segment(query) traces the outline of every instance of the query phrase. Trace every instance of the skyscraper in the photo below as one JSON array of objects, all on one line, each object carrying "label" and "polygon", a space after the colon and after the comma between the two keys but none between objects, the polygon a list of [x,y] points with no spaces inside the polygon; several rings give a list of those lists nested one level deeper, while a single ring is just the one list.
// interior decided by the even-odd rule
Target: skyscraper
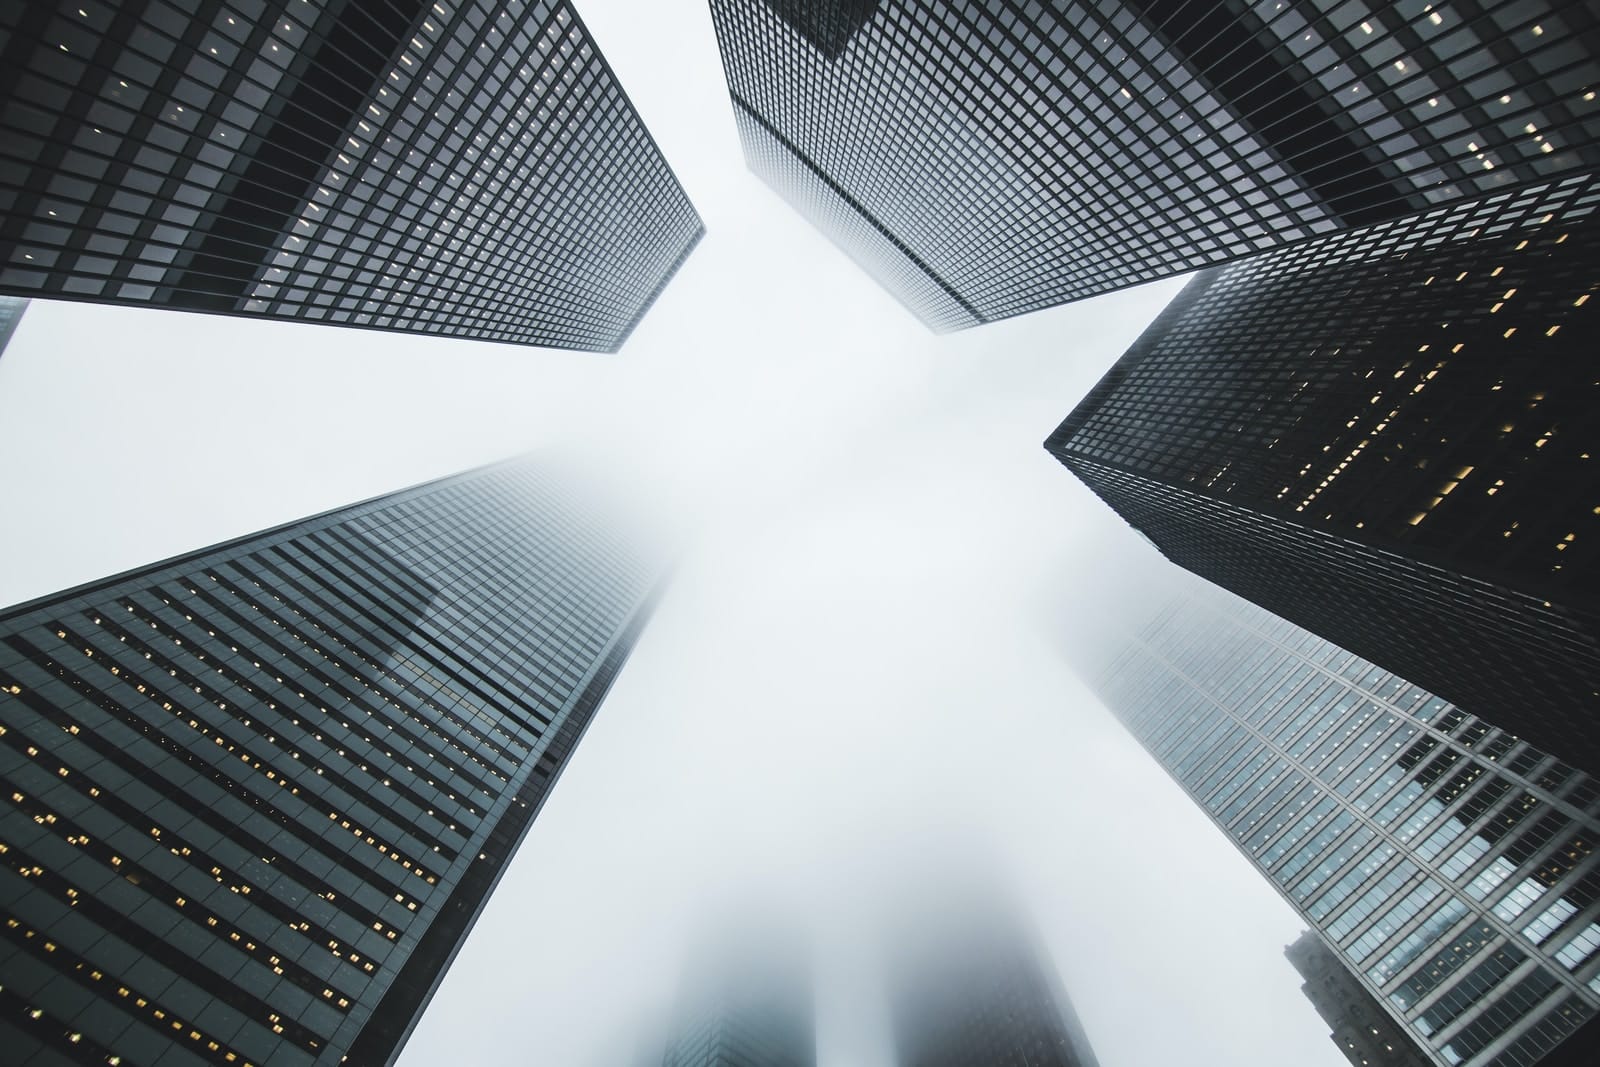
[{"label": "skyscraper", "polygon": [[1099,1064],[1054,970],[1014,907],[988,888],[960,885],[960,875],[923,885],[919,899],[903,899],[888,933],[886,979],[899,1067],[1093,1067]]},{"label": "skyscraper", "polygon": [[1527,1067],[1568,1041],[1571,1050],[1595,1049],[1600,1028],[1600,784],[1531,745],[1376,666],[1233,596],[1173,572],[1185,587],[1139,615],[1129,633],[1083,663],[1085,678],[1122,722],[1246,857],[1338,954],[1355,979],[1438,1065]]},{"label": "skyscraper", "polygon": [[1597,327],[1591,298],[1600,282],[1600,177],[1576,176],[1318,240],[1199,274],[1046,441],[1046,447],[1170,559],[1595,774],[1600,771],[1600,489],[1600,385],[1588,364]]},{"label": "skyscraper", "polygon": [[813,982],[810,958],[787,930],[764,924],[736,924],[701,942],[688,969],[672,1028],[673,1033],[664,1055],[656,1062],[662,1067],[817,1067]]},{"label": "skyscraper", "polygon": [[648,614],[653,577],[636,552],[536,468],[518,461],[431,482],[54,595],[0,615],[0,901],[5,911],[0,950],[0,1046],[19,1063],[380,1065],[392,1062],[629,653]]},{"label": "skyscraper", "polygon": [[0,17],[0,206],[0,292],[187,309],[599,351],[616,350],[703,233],[701,221],[571,5],[563,0],[414,0],[370,4],[344,0],[170,0],[136,5],[76,0],[7,5]]},{"label": "skyscraper", "polygon": [[1466,4],[1139,0],[1040,4],[1003,0],[710,0],[736,120],[750,167],[935,330],[958,329],[1243,257],[1292,242],[1398,217],[1478,194],[1533,183],[1600,164],[1600,17],[1584,4],[1491,0]]},{"label": "skyscraper", "polygon": [[1430,1067],[1431,1060],[1361,984],[1337,955],[1325,945],[1315,932],[1308,930],[1285,950],[1285,955],[1305,980],[1302,989],[1319,1014],[1333,1029],[1330,1038],[1354,1067]]},{"label": "skyscraper", "polygon": [[0,354],[2,354],[29,303],[26,299],[22,299],[7,297],[0,297]]}]

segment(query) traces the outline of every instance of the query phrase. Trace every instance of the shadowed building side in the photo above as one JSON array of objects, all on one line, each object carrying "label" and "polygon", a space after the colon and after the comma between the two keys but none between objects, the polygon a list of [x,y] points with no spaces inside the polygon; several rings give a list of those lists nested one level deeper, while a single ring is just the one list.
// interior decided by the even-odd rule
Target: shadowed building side
[{"label": "shadowed building side", "polygon": [[0,902],[6,911],[0,933],[0,1042],[19,1062],[205,1065],[383,1065],[393,1061],[636,641],[650,610],[654,568],[555,479],[521,460],[431,482],[48,597],[0,615]]},{"label": "shadowed building side", "polygon": [[563,0],[394,0],[277,0],[246,6],[215,0],[122,3],[9,4],[0,19],[0,292],[268,317],[596,351],[616,350],[704,232],[701,221],[571,5]]},{"label": "shadowed building side", "polygon": [[1600,21],[1586,5],[1500,0],[1471,4],[1129,0],[1120,3],[923,0],[710,0],[736,122],[750,167],[937,332],[968,327],[1502,190],[1513,189],[1600,166]]},{"label": "shadowed building side", "polygon": [[1600,179],[1582,175],[1300,245],[1198,275],[1048,439],[1045,447],[1170,559],[1588,770],[1600,767],[1600,487],[1600,385],[1589,367],[1600,273]]}]

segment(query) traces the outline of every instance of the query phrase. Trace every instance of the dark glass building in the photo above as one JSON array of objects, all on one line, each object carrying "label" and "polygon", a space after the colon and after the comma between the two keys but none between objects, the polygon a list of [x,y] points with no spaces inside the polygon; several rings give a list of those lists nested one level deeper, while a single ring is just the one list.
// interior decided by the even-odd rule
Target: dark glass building
[{"label": "dark glass building", "polygon": [[886,971],[897,1065],[913,1067],[1099,1067],[1095,1055],[1052,966],[1015,908],[987,888],[957,887],[959,876],[924,886],[924,899],[905,901],[891,923]]},{"label": "dark glass building", "polygon": [[1600,768],[1600,469],[1600,383],[1592,371],[1600,265],[1600,178],[1580,175],[1326,238],[1199,274],[1048,439],[1045,447],[1172,560],[1593,773]]},{"label": "dark glass building", "polygon": [[1134,616],[1124,636],[1079,644],[1083,677],[1124,725],[1337,955],[1358,985],[1435,1064],[1480,1067],[1587,1062],[1600,1038],[1600,783],[1528,743],[1371,663],[1228,593],[1173,572],[1179,586],[1134,609],[1126,601],[1078,605],[1108,628]]},{"label": "dark glass building", "polygon": [[0,293],[168,307],[599,351],[616,350],[703,233],[701,221],[569,2],[562,0],[397,0],[373,4],[344,0],[156,0],[41,2],[0,9]]},{"label": "dark glass building", "polygon": [[0,1044],[8,1061],[38,1064],[384,1065],[393,1060],[629,653],[646,618],[653,579],[636,554],[535,467],[516,461],[428,483],[48,597],[0,614],[0,938]]},{"label": "dark glass building", "polygon": [[0,354],[2,354],[28,305],[29,300],[7,297],[0,297]]},{"label": "dark glass building", "polygon": [[1307,930],[1285,950],[1285,955],[1305,980],[1302,990],[1322,1018],[1333,1028],[1330,1038],[1354,1067],[1431,1067],[1433,1060],[1423,1052],[1353,975],[1338,956],[1324,944],[1315,932]]},{"label": "dark glass building", "polygon": [[958,329],[1250,255],[1292,242],[1393,218],[1489,191],[1533,183],[1600,163],[1600,19],[1590,5],[1529,0],[1478,0],[1472,3],[1242,0],[1058,0],[710,0],[736,120],[750,167],[935,330]]}]

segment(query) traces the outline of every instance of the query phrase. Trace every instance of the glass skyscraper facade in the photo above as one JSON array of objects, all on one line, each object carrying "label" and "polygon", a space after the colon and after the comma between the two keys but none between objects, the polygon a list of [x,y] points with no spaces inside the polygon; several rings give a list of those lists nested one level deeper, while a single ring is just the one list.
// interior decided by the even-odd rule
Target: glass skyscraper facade
[{"label": "glass skyscraper facade", "polygon": [[1600,17],[1587,5],[1531,0],[1478,0],[1472,3],[1242,0],[1025,3],[1007,0],[710,0],[736,120],[749,165],[935,330],[958,329],[1250,255],[1283,245],[1594,167],[1600,163]]},{"label": "glass skyscraper facade", "polygon": [[1172,560],[1593,773],[1600,773],[1600,512],[1600,385],[1590,367],[1600,275],[1600,178],[1583,174],[1317,240],[1199,274],[1045,442],[1046,448]]},{"label": "glass skyscraper facade", "polygon": [[1322,1018],[1333,1028],[1329,1036],[1353,1067],[1430,1067],[1432,1061],[1355,977],[1337,954],[1330,949],[1315,932],[1308,930],[1284,950],[1286,957],[1305,980],[1302,990]]},{"label": "glass skyscraper facade", "polygon": [[1571,1050],[1596,1047],[1600,998],[1600,783],[1520,739],[1371,663],[1223,591],[1194,582],[1150,612],[1116,649],[1082,664],[1085,678],[1119,719],[1335,952],[1361,985],[1439,1065],[1528,1067],[1572,1036]]},{"label": "glass skyscraper facade", "polygon": [[704,232],[700,219],[570,3],[559,0],[393,0],[153,0],[136,4],[76,0],[4,5],[0,24],[0,292],[273,317],[607,352],[620,345]]},{"label": "glass skyscraper facade", "polygon": [[1015,908],[991,887],[958,884],[968,875],[956,873],[946,880],[925,885],[925,899],[904,901],[890,923],[885,972],[898,1066],[906,1067],[1098,1067],[1098,1061],[1052,965]]},{"label": "glass skyscraper facade", "polygon": [[2,354],[29,303],[26,299],[7,297],[0,297],[0,354]]},{"label": "glass skyscraper facade", "polygon": [[9,1061],[43,1064],[283,1065],[389,1064],[396,1055],[631,649],[649,610],[655,576],[640,554],[540,468],[519,460],[432,482],[48,597],[0,614],[0,906],[0,1045]]}]

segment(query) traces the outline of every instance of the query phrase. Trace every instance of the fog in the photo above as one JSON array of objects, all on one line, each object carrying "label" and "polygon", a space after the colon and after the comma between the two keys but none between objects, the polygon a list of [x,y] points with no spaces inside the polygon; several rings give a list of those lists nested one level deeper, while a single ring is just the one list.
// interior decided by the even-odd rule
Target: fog
[{"label": "fog", "polygon": [[1180,278],[945,337],[933,337],[743,169],[705,6],[586,1],[579,9],[707,221],[708,235],[617,357],[266,322],[35,301],[0,363],[0,603],[6,604],[531,448],[580,459],[684,546],[673,585],[402,1055],[401,1064],[634,1065],[662,1033],[716,902],[735,896],[800,915],[816,935],[819,1062],[844,1067],[894,1062],[871,958],[871,899],[902,892],[905,850],[981,840],[1061,979],[1104,1066],[1342,1064],[1280,950],[1300,932],[1299,920],[1071,674],[1063,653],[1083,624],[1072,593],[1083,581],[1149,580],[1167,565],[1040,448],[1040,442],[1182,284]]}]

